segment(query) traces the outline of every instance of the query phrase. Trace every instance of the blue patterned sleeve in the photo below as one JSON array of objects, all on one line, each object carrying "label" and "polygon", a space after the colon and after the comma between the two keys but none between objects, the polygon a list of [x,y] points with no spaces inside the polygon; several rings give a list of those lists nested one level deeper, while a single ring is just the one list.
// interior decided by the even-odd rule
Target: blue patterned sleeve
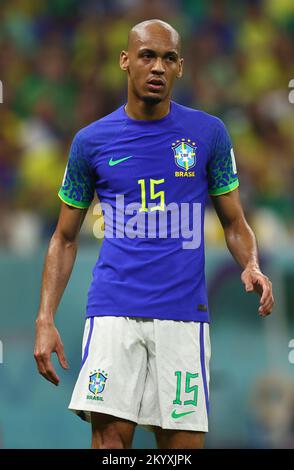
[{"label": "blue patterned sleeve", "polygon": [[210,195],[217,196],[231,191],[239,186],[235,159],[231,141],[229,134],[223,122],[218,118],[219,125],[217,129],[214,149],[208,167],[208,191]]},{"label": "blue patterned sleeve", "polygon": [[93,200],[95,187],[95,179],[89,164],[88,159],[85,157],[78,133],[73,140],[70,150],[69,156],[62,184],[58,194],[61,200],[67,204],[79,208],[88,208]]}]

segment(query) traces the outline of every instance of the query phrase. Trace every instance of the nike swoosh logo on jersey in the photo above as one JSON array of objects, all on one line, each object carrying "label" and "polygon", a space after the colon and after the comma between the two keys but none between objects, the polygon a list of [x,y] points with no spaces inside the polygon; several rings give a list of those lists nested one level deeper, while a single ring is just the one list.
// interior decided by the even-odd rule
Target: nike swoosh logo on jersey
[{"label": "nike swoosh logo on jersey", "polygon": [[178,413],[177,414],[176,410],[173,410],[172,415],[171,413],[172,418],[176,419],[186,415],[189,414],[196,412],[194,411],[196,410],[186,412]]},{"label": "nike swoosh logo on jersey", "polygon": [[109,166],[114,166],[130,158],[132,158],[132,156],[126,156],[128,157],[124,157],[117,160],[113,160],[112,157],[109,161]]}]

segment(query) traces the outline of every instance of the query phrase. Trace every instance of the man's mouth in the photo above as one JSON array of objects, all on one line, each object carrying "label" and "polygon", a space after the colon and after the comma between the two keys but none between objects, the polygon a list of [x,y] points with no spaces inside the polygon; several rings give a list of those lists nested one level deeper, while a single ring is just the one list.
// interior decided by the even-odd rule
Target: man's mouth
[{"label": "man's mouth", "polygon": [[160,91],[164,88],[165,84],[165,82],[161,79],[154,78],[154,79],[149,80],[147,83],[147,87],[152,91]]}]

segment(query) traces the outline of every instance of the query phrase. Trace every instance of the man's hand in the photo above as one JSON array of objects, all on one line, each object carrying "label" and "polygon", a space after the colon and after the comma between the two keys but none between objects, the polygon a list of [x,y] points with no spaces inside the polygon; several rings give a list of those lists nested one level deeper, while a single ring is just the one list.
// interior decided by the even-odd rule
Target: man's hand
[{"label": "man's hand", "polygon": [[51,361],[51,355],[54,351],[57,354],[60,365],[65,369],[69,368],[64,352],[63,345],[58,331],[53,323],[44,321],[37,319],[36,322],[36,335],[34,355],[37,365],[39,373],[50,382],[57,386],[60,380],[55,371]]},{"label": "man's hand", "polygon": [[274,300],[272,290],[272,283],[267,276],[262,273],[258,267],[252,267],[250,266],[245,268],[241,275],[242,282],[244,283],[246,292],[251,292],[256,291],[260,296],[260,305],[258,310],[260,316],[266,316],[270,314],[273,308]]}]

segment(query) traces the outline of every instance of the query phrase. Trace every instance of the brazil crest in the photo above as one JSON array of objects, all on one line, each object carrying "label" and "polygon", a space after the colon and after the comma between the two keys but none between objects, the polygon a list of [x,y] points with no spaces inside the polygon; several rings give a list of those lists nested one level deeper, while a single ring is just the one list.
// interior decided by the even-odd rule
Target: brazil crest
[{"label": "brazil crest", "polygon": [[180,168],[186,171],[195,166],[196,162],[196,151],[195,142],[191,142],[191,140],[182,139],[181,141],[179,140],[172,144],[172,148],[174,153],[175,161],[176,165]]},{"label": "brazil crest", "polygon": [[89,391],[95,395],[96,395],[103,392],[107,378],[104,374],[99,371],[90,375],[89,380]]}]

